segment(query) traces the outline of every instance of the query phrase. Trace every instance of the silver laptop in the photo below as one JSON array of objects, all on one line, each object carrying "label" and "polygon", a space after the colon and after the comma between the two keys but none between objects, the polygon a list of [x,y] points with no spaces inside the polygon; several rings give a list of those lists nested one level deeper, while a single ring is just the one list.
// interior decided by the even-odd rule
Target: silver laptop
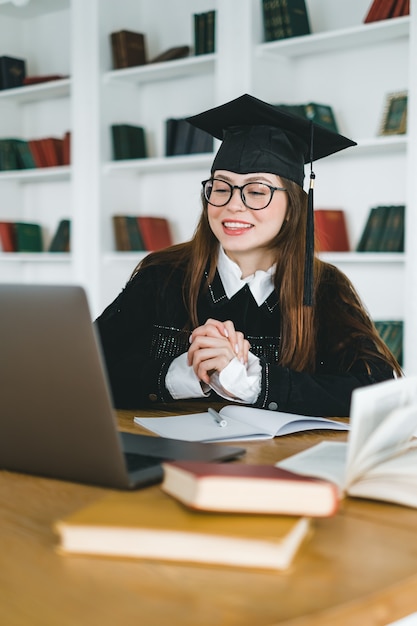
[{"label": "silver laptop", "polygon": [[4,469],[72,481],[124,489],[135,488],[158,482],[162,479],[162,461],[169,459],[196,459],[212,461],[228,460],[244,454],[244,449],[216,444],[192,443],[130,433],[119,433],[102,358],[93,326],[85,292],[80,286],[24,285],[1,284],[0,289],[0,469]]}]

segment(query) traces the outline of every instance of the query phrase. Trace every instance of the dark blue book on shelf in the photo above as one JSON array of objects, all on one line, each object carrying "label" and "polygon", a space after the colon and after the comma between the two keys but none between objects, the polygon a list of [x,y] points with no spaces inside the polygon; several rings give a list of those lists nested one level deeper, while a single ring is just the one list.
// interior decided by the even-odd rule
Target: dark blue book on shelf
[{"label": "dark blue book on shelf", "polygon": [[0,56],[0,89],[2,90],[23,86],[23,81],[26,76],[26,64],[25,60],[8,56]]}]

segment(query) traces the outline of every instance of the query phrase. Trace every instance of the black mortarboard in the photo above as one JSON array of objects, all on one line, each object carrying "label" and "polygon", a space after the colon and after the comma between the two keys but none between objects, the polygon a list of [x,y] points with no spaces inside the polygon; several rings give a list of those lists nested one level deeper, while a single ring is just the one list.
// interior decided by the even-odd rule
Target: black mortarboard
[{"label": "black mortarboard", "polygon": [[[188,118],[188,122],[222,141],[212,165],[212,172],[220,169],[242,174],[262,172],[272,173],[296,182],[299,186],[303,186],[305,165],[356,144],[355,142],[343,136],[300,116],[294,115],[249,95],[245,94],[229,102]],[[312,275],[314,244],[313,185],[315,176],[311,166],[306,245],[305,284],[304,303],[309,305],[312,301]]]}]

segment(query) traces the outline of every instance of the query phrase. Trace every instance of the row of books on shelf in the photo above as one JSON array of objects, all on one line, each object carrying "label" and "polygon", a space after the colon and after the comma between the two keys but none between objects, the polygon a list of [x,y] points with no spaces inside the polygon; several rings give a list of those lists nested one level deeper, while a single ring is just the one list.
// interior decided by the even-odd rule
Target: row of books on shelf
[{"label": "row of books on shelf", "polygon": [[[209,153],[213,151],[213,137],[208,133],[194,127],[183,118],[168,118],[165,123],[165,132],[166,136],[165,149],[165,155],[168,156],[203,153]],[[148,153],[146,133],[143,127],[131,124],[112,124],[111,129],[112,147],[114,160],[134,159],[147,158]]]},{"label": "row of books on shelf", "polygon": [[27,75],[26,68],[26,60],[21,58],[4,55],[0,57],[0,90],[33,85],[46,82],[68,78],[68,75],[60,74],[34,75]]},{"label": "row of books on shelf", "polygon": [[327,104],[321,104],[313,102],[302,104],[277,104],[276,106],[285,111],[293,115],[297,115],[304,118],[312,121],[317,124],[322,126],[334,132],[338,133],[339,129],[332,107]]},{"label": "row of books on shelf", "polygon": [[71,223],[69,219],[61,219],[48,246],[45,246],[43,229],[41,225],[37,223],[18,221],[0,221],[0,252],[17,252],[21,253],[44,252],[70,252],[70,237]]},{"label": "row of books on shelf", "polygon": [[[312,31],[308,11],[305,0],[262,0],[263,33],[265,42],[274,41],[299,36],[311,34]],[[409,0],[373,0],[363,20],[364,24],[409,15],[410,11],[410,4]]]},{"label": "row of books on shelf", "polygon": [[[382,205],[371,208],[364,228],[356,248],[356,252],[404,252],[404,233],[405,205]],[[341,209],[315,209],[314,214],[315,229],[318,252],[343,252],[352,250],[349,237],[345,212]]]},{"label": "row of books on shelf", "polygon": [[[216,10],[210,10],[200,13],[193,14],[193,28],[194,50],[187,43],[168,48],[152,58],[148,59],[146,34],[125,29],[110,33],[113,69],[119,69],[144,65],[150,63],[163,62],[188,56],[193,52],[196,56],[215,52]],[[305,0],[261,0],[264,37],[265,42],[310,34],[311,30],[310,21]],[[34,76],[26,76],[26,59],[3,55],[0,59],[0,90],[67,78],[65,74],[53,74]],[[410,11],[410,0],[373,0],[363,20],[366,23],[408,15]]]},{"label": "row of books on shelf", "polygon": [[215,50],[215,18],[216,12],[212,10],[193,15],[194,41],[194,51],[189,44],[182,44],[168,48],[150,59],[148,53],[147,37],[145,33],[124,29],[110,33],[110,38],[113,69],[120,69],[145,65],[149,63],[164,62],[189,56],[193,51],[195,55],[213,53]]},{"label": "row of books on shelf", "polygon": [[71,134],[68,130],[62,138],[58,137],[49,137],[26,140],[18,138],[6,138],[0,139],[0,171],[52,167],[66,165],[70,165],[70,148]]},{"label": "row of books on shelf", "polygon": [[168,220],[162,217],[154,216],[122,215],[118,214],[112,216],[113,229],[116,249],[118,251],[155,251],[169,246],[173,244],[173,239],[171,229]]}]

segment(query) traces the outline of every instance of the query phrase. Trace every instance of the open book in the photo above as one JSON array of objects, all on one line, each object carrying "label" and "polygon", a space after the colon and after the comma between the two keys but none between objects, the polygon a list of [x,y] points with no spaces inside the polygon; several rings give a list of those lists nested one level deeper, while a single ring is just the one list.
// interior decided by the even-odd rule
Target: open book
[{"label": "open book", "polygon": [[417,415],[417,376],[389,381],[358,389],[353,392],[351,411],[350,430],[347,443],[333,442],[323,442],[276,464],[281,468],[302,474],[329,480],[338,485],[340,494],[386,501],[417,507]]},{"label": "open book", "polygon": [[229,405],[222,408],[219,413],[226,424],[222,427],[209,412],[160,418],[149,418],[135,417],[134,421],[152,432],[164,437],[188,441],[213,442],[225,441],[270,439],[278,436],[316,429],[349,430],[349,425],[347,423],[320,417],[313,417],[242,406],[236,405]]}]

